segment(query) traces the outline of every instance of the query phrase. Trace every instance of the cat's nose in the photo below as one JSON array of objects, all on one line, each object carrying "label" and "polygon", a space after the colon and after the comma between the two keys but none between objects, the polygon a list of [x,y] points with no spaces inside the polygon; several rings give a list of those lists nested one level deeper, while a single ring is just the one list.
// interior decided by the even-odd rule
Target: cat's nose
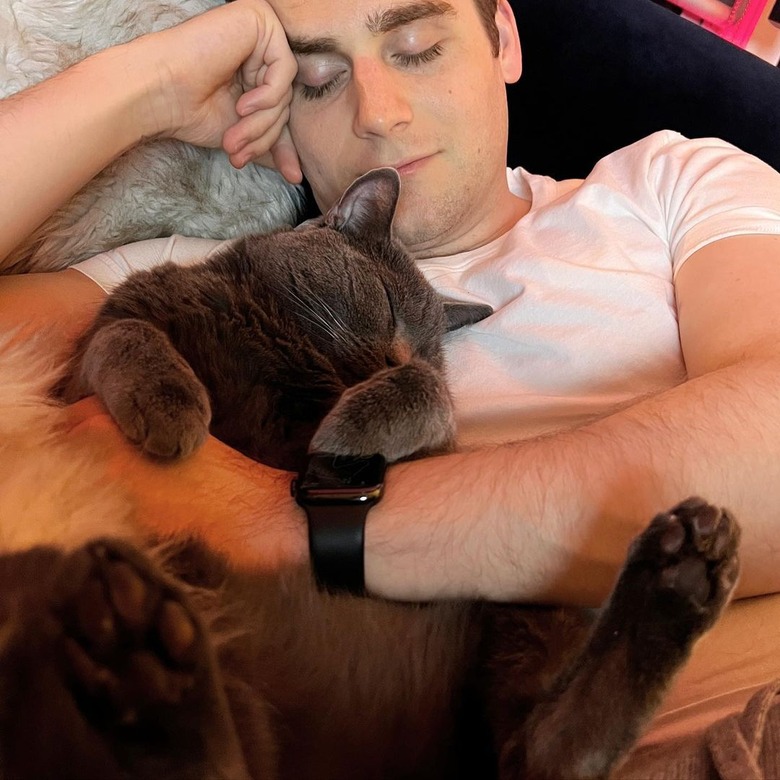
[{"label": "cat's nose", "polygon": [[387,367],[392,367],[406,364],[410,361],[413,355],[413,349],[411,343],[407,340],[397,334],[390,345],[386,358]]}]

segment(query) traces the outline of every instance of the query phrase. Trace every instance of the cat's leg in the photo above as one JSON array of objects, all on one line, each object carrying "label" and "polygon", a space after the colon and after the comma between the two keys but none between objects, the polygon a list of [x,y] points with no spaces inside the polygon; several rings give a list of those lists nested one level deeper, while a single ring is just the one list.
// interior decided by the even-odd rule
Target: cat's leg
[{"label": "cat's leg", "polygon": [[63,625],[63,668],[78,710],[103,741],[126,776],[135,780],[213,780],[225,778],[248,780],[248,774],[213,655],[203,627],[177,584],[159,571],[143,554],[126,544],[100,539],[68,556],[53,596],[52,612]]},{"label": "cat's leg", "polygon": [[162,458],[178,458],[188,456],[202,444],[208,433],[211,411],[207,392],[188,364],[176,351],[166,335],[152,324],[138,319],[113,319],[99,325],[81,347],[63,395],[68,402],[91,393],[97,394],[125,436],[148,454]]},{"label": "cat's leg", "polygon": [[452,402],[441,372],[423,361],[413,360],[408,363],[379,372],[369,379],[346,390],[334,407],[322,421],[311,442],[310,450],[340,454],[361,455],[382,454],[390,462],[416,454],[432,453],[449,449],[453,445],[454,421]]},{"label": "cat's leg", "polygon": [[658,704],[671,679],[686,660],[696,639],[713,625],[727,603],[737,580],[739,528],[731,515],[694,497],[655,518],[633,544],[611,597],[600,614],[581,654],[553,687],[549,696],[534,708],[525,727],[502,747],[501,778],[604,778],[631,747]]}]

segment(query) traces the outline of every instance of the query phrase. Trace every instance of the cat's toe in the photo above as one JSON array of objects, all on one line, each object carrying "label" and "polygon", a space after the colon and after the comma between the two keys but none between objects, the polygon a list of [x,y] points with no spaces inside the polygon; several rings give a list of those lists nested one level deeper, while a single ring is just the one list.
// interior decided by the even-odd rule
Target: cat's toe
[{"label": "cat's toe", "polygon": [[118,722],[133,722],[144,708],[180,704],[195,684],[204,664],[203,638],[196,619],[177,590],[167,583],[141,554],[120,543],[100,541],[91,544],[76,554],[71,574],[76,574],[77,582],[71,583],[70,592],[57,608],[65,629],[65,655],[77,692],[90,700],[90,704]]}]

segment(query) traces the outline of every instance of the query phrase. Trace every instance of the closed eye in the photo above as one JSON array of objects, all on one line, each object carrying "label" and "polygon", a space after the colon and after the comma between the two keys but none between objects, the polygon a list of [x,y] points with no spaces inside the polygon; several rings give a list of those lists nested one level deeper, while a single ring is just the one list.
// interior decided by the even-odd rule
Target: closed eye
[{"label": "closed eye", "polygon": [[301,83],[298,86],[302,97],[307,100],[312,101],[320,99],[324,97],[335,89],[339,84],[341,80],[342,74],[339,74],[332,79],[320,85],[314,86],[308,85]]},{"label": "closed eye", "polygon": [[395,60],[400,64],[406,67],[412,67],[431,62],[440,56],[443,51],[443,47],[441,43],[437,43],[429,48],[421,52],[413,54],[398,54],[394,55]]},{"label": "closed eye", "polygon": [[[407,68],[412,68],[432,62],[444,53],[442,43],[437,43],[423,51],[416,53],[400,53],[393,55],[394,60],[401,66]],[[305,100],[314,101],[323,98],[335,90],[342,82],[345,72],[341,71],[325,83],[317,85],[310,85],[299,82],[298,87],[301,95]]]}]

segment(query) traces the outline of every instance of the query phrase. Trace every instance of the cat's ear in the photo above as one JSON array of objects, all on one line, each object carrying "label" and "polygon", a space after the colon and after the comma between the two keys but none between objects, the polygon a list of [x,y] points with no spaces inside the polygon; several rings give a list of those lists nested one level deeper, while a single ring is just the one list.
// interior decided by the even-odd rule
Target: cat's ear
[{"label": "cat's ear", "polygon": [[476,323],[484,319],[492,314],[493,310],[491,306],[486,304],[474,303],[459,301],[442,296],[444,305],[446,328],[448,332],[456,330],[462,327]]},{"label": "cat's ear", "polygon": [[325,221],[328,226],[341,232],[374,242],[386,241],[390,238],[392,221],[394,216],[400,192],[400,176],[394,168],[378,168],[368,172],[354,181],[345,192],[337,204],[330,209],[326,216]]}]

